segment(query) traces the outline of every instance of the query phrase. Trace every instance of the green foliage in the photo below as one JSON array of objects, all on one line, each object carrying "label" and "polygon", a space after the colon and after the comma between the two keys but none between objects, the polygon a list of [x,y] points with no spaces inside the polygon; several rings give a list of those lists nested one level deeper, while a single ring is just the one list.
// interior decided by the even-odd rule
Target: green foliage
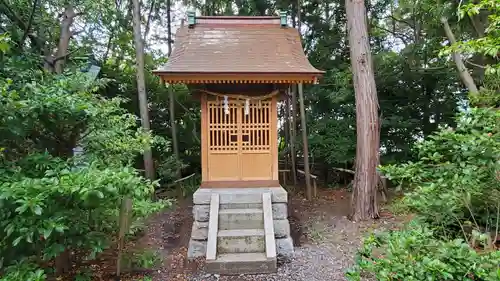
[{"label": "green foliage", "polygon": [[[117,231],[120,204],[123,198],[131,198],[134,202],[129,234],[133,235],[142,229],[144,221],[149,215],[171,205],[169,200],[151,201],[157,183],[143,178],[133,166],[135,159],[147,147],[159,143],[168,143],[165,139],[153,136],[139,128],[137,117],[127,112],[122,106],[124,100],[120,98],[104,98],[95,92],[106,85],[107,80],[92,81],[85,73],[69,73],[58,75],[28,70],[18,66],[18,71],[12,74],[16,79],[0,79],[0,131],[2,135],[0,161],[0,274],[5,281],[45,280],[47,274],[37,266],[60,256],[63,252],[76,250],[91,259],[110,246]],[[15,56],[3,58],[7,63],[0,68],[0,76],[8,76],[7,70],[17,66]],[[82,148],[82,153],[73,155],[76,147]]]},{"label": "green foliage", "polygon": [[132,262],[134,268],[150,269],[154,268],[160,264],[161,260],[159,253],[156,251],[151,250],[147,250],[138,253],[134,253],[132,256],[133,261]]},{"label": "green foliage", "polygon": [[5,274],[2,276],[0,276],[0,281],[46,281],[47,276],[43,270],[37,267],[37,265],[27,260],[22,260],[12,265],[8,266],[5,270]]},{"label": "green foliage", "polygon": [[16,158],[25,155],[31,151],[47,152],[54,156],[66,158],[72,156],[74,147],[79,144],[85,146],[87,156],[100,159],[109,163],[122,163],[130,160],[144,149],[145,145],[153,143],[149,132],[144,132],[137,128],[137,118],[133,115],[127,113],[120,106],[122,99],[104,99],[92,93],[106,81],[98,81],[98,84],[90,84],[86,75],[82,74],[75,74],[70,76],[58,77],[47,77],[42,81],[36,81],[26,84],[14,84],[12,80],[8,80],[4,83],[0,82],[1,103],[0,112],[2,116],[0,131],[5,138],[0,142],[0,146],[9,147],[10,151],[7,156]]},{"label": "green foliage", "polygon": [[381,171],[390,179],[397,181],[409,187],[410,191],[404,201],[409,210],[417,215],[437,229],[439,233],[456,235],[457,232],[471,234],[463,227],[470,226],[481,231],[488,231],[496,226],[497,220],[498,202],[500,202],[500,186],[497,172],[500,168],[500,111],[493,109],[474,108],[457,116],[457,128],[444,128],[416,145],[418,161],[381,167]]},{"label": "green foliage", "polygon": [[88,249],[91,258],[106,248],[110,241],[109,234],[114,232],[117,226],[116,216],[121,198],[130,197],[141,202],[134,211],[134,220],[140,219],[165,206],[160,202],[147,204],[146,199],[150,197],[154,189],[154,184],[140,177],[134,169],[128,167],[118,168],[105,168],[98,165],[92,164],[87,167],[67,169],[57,172],[48,170],[44,178],[24,178],[2,184],[0,195],[2,214],[0,218],[1,233],[4,257],[9,258],[24,255],[35,254],[40,250],[45,260],[50,260],[66,249],[71,248]]},{"label": "green foliage", "polygon": [[[487,15],[487,25],[484,31],[484,37],[458,42],[448,48],[444,49],[443,53],[448,54],[453,51],[459,50],[464,53],[471,54],[479,54],[490,57],[497,58],[500,51],[500,3],[495,0],[483,0],[479,1],[472,1],[462,5],[458,11],[459,18],[463,19],[467,17],[471,18],[485,14]],[[486,65],[487,72],[491,74],[500,71],[500,64],[494,63],[491,65]]]},{"label": "green foliage", "polygon": [[90,270],[86,269],[84,269],[76,274],[74,278],[74,281],[91,281],[92,279],[92,272]]},{"label": "green foliage", "polygon": [[358,252],[356,259],[356,266],[348,271],[346,275],[349,281],[361,280],[361,277],[374,277],[378,280],[383,281],[395,280],[416,281],[426,280],[435,281],[447,280],[462,281],[494,281],[500,279],[500,251],[484,252],[477,252],[461,239],[446,241],[435,238],[435,233],[428,228],[415,223],[407,229],[379,234],[373,234],[365,240],[363,246]]}]

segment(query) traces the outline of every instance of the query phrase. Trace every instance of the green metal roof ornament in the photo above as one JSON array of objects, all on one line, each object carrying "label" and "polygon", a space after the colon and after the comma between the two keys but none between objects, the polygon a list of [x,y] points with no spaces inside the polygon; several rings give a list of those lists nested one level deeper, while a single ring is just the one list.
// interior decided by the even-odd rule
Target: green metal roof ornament
[{"label": "green metal roof ornament", "polygon": [[187,13],[188,21],[188,25],[190,28],[194,27],[194,26],[196,23],[196,15],[195,11],[188,11]]},{"label": "green metal roof ornament", "polygon": [[287,12],[285,11],[281,11],[280,14],[280,23],[282,27],[286,27],[287,25]]}]

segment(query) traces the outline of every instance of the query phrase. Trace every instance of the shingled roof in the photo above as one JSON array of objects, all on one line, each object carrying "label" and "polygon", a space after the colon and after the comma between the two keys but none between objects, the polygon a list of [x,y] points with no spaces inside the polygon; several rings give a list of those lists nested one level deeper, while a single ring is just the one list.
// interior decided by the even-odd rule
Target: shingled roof
[{"label": "shingled roof", "polygon": [[288,83],[292,81],[310,83],[314,82],[323,72],[315,68],[310,64],[303,51],[298,30],[280,25],[280,17],[248,17],[232,16],[230,17],[197,17],[195,25],[181,27],[176,34],[174,48],[167,64],[154,72],[170,83],[197,83],[216,82],[227,83],[227,80],[237,80],[241,82],[261,82],[264,77],[267,82],[282,83]]}]

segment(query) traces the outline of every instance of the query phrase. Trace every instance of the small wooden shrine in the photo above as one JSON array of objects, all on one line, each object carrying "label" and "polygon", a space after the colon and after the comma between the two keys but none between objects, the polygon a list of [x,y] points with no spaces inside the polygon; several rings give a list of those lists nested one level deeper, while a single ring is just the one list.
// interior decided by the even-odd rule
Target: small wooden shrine
[{"label": "small wooden shrine", "polygon": [[298,31],[286,26],[286,16],[278,17],[195,17],[188,18],[188,26],[180,28],[175,37],[175,44],[171,57],[166,65],[155,72],[165,83],[182,83],[187,84],[192,93],[200,97],[201,104],[202,168],[202,187],[261,187],[278,186],[277,102],[291,84],[304,83],[315,83],[323,72],[314,68],[304,55]]},{"label": "small wooden shrine", "polygon": [[[286,191],[280,186],[278,178],[278,126],[277,105],[281,97],[286,94],[292,84],[307,83],[316,83],[323,72],[316,69],[309,63],[303,51],[299,33],[296,29],[288,27],[286,13],[278,17],[245,17],[239,16],[217,17],[197,17],[192,13],[188,13],[188,26],[181,27],[176,34],[173,52],[166,65],[154,72],[167,84],[185,83],[193,95],[199,97],[201,105],[201,136],[202,182],[201,187],[195,194],[193,211],[195,219],[188,253],[189,257],[206,256],[211,271],[225,274],[271,272],[276,268],[276,248],[278,255],[293,251],[286,211]],[[266,236],[264,249],[259,248],[263,240]],[[237,239],[247,236],[251,238],[244,240]]]}]

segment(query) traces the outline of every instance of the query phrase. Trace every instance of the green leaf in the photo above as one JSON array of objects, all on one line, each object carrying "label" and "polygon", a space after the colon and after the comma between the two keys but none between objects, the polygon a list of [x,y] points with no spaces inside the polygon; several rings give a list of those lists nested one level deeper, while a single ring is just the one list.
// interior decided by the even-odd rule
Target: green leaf
[{"label": "green leaf", "polygon": [[52,228],[48,229],[44,229],[43,231],[43,235],[44,239],[48,239],[50,236],[53,230]]},{"label": "green leaf", "polygon": [[22,239],[24,237],[20,236],[16,238],[12,243],[12,244],[14,247],[17,246]]},{"label": "green leaf", "polygon": [[15,213],[16,212],[20,214],[22,214],[28,209],[28,205],[24,204],[20,206],[15,209]]},{"label": "green leaf", "polygon": [[40,215],[42,214],[42,210],[41,206],[37,205],[33,207],[33,210],[36,215]]}]

